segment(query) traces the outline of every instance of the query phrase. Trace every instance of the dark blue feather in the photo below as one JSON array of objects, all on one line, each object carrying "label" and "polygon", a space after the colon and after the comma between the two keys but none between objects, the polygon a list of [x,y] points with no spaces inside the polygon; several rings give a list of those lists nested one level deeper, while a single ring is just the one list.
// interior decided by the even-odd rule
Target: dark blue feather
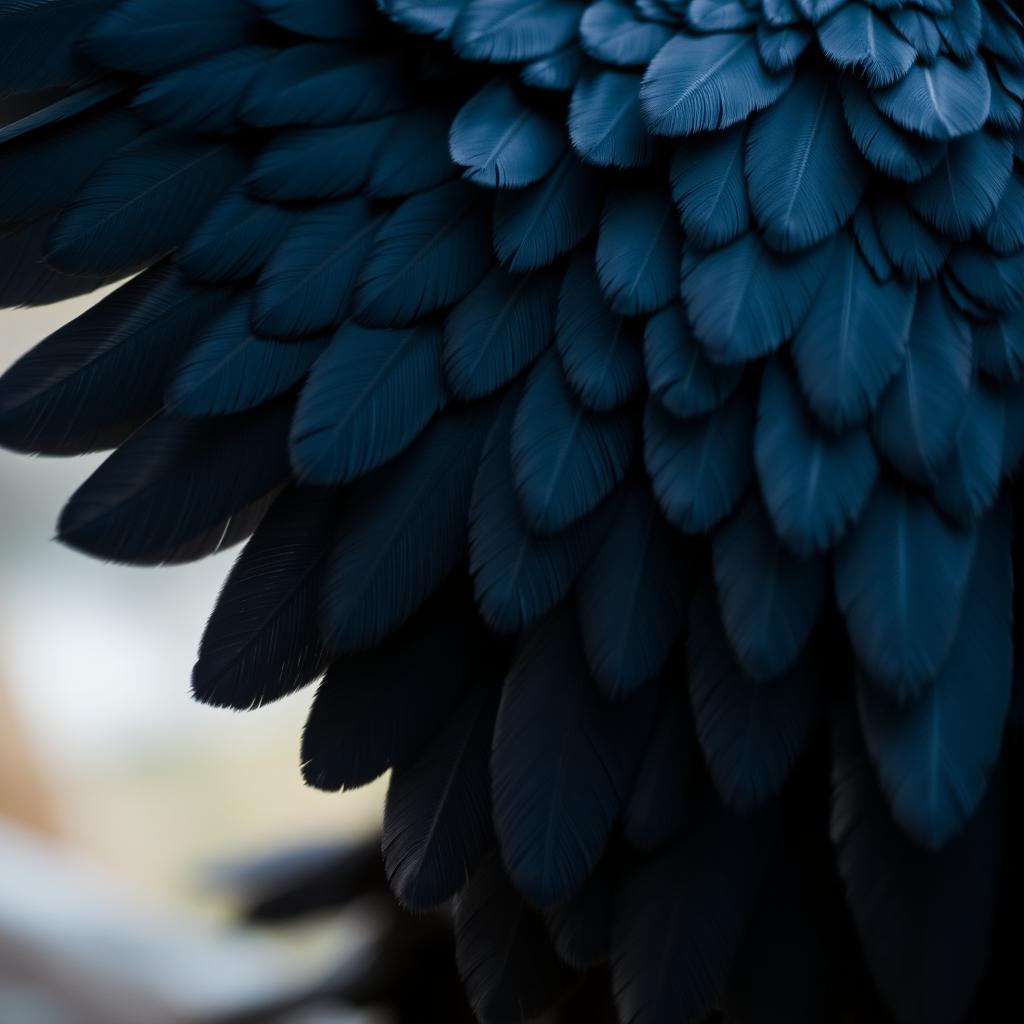
[{"label": "dark blue feather", "polygon": [[369,330],[350,322],[343,326],[314,365],[297,404],[290,437],[292,468],[303,483],[322,485],[344,484],[356,480],[404,451],[447,402],[441,366],[441,334],[435,325],[426,324],[394,330]]},{"label": "dark blue feather", "polygon": [[531,372],[513,424],[511,450],[515,486],[529,527],[542,532],[562,531],[596,508],[624,476],[632,458],[637,425],[631,412],[592,413],[575,399],[566,383],[556,355],[550,351]]},{"label": "dark blue feather", "polygon": [[481,194],[477,189],[457,181],[408,198],[390,216],[376,236],[371,253],[362,268],[356,299],[356,317],[368,326],[378,327],[408,324],[433,311],[458,301],[470,291],[491,263],[489,231]]},{"label": "dark blue feather", "polygon": [[585,406],[593,411],[608,411],[621,406],[638,392],[643,382],[643,367],[637,325],[612,313],[606,304],[595,272],[593,253],[583,248],[575,253],[563,280],[558,302],[558,317],[555,341],[566,381]]},{"label": "dark blue feather", "polygon": [[248,197],[241,188],[235,188],[216,204],[175,255],[175,261],[187,275],[201,281],[217,282],[242,279],[257,273],[274,252],[296,220],[296,212],[268,203],[258,202]]},{"label": "dark blue feather", "polygon": [[240,154],[231,143],[173,139],[151,131],[104,161],[59,217],[50,234],[47,260],[63,273],[99,275],[135,271],[179,246],[241,172]]},{"label": "dark blue feather", "polygon": [[489,61],[493,63],[521,62],[543,56],[561,48],[575,38],[581,12],[580,5],[570,0],[539,0],[525,5],[517,0],[468,0],[453,28],[453,41],[456,52],[465,59]]},{"label": "dark blue feather", "polygon": [[248,86],[264,63],[276,53],[272,47],[254,44],[225,51],[149,80],[136,93],[131,105],[144,119],[176,130],[203,133],[229,133],[234,130],[241,100]]},{"label": "dark blue feather", "polygon": [[869,85],[881,88],[898,81],[910,70],[917,56],[915,49],[893,29],[884,17],[876,13],[868,3],[854,2],[845,5],[825,19],[818,27],[817,33],[820,46],[827,57],[844,70],[859,70]]},{"label": "dark blue feather", "polygon": [[163,413],[150,420],[115,451],[72,496],[60,515],[57,538],[76,550],[111,561],[147,565],[192,561],[238,542],[253,532],[289,474],[284,434],[291,412],[290,403],[281,400],[253,412],[214,420],[195,421]]},{"label": "dark blue feather", "polygon": [[520,77],[523,83],[534,88],[557,92],[566,92],[572,89],[581,75],[585,62],[584,55],[576,43],[571,43],[563,48],[543,57],[531,61],[522,67]]},{"label": "dark blue feather", "polygon": [[655,858],[635,861],[619,887],[613,917],[612,975],[619,1018],[639,1024],[659,1024],[666,1021],[694,1024],[703,1019],[724,986],[752,912],[775,841],[775,818],[766,812],[741,817],[716,806],[692,832]]},{"label": "dark blue feather", "polygon": [[859,518],[879,473],[878,460],[867,432],[863,427],[832,434],[818,425],[807,412],[791,372],[777,359],[766,365],[762,378],[754,445],[755,462],[765,506],[777,534],[792,551],[804,557],[831,548]]},{"label": "dark blue feather", "polygon": [[103,106],[76,116],[51,122],[43,118],[38,128],[0,138],[0,230],[8,231],[56,213],[77,193],[101,163],[140,134],[143,126],[128,113]]},{"label": "dark blue feather", "polygon": [[962,2],[949,4],[949,11],[946,16],[936,19],[936,24],[945,43],[954,56],[961,61],[968,61],[976,51],[981,39],[983,30],[982,9],[978,0],[962,0]]},{"label": "dark blue feather", "polygon": [[997,897],[1002,844],[1002,808],[994,797],[986,801],[961,835],[938,854],[924,850],[905,837],[892,820],[864,754],[853,714],[848,715],[834,745],[832,816],[832,839],[846,896],[867,962],[888,1007],[900,1024],[960,1024],[968,1015],[975,993],[988,967]]},{"label": "dark blue feather", "polygon": [[998,319],[973,325],[973,353],[978,366],[984,372],[1002,380],[1015,382],[1024,378],[1024,314],[1017,312]]},{"label": "dark blue feather", "polygon": [[317,678],[328,665],[317,628],[315,613],[317,586],[338,505],[337,497],[325,491],[289,489],[277,499],[232,568],[204,632],[198,659],[192,671],[192,692],[199,701],[216,706],[246,709],[272,702]]},{"label": "dark blue feather", "polygon": [[382,850],[390,887],[403,905],[419,912],[439,906],[461,890],[493,840],[489,763],[500,687],[478,680],[419,756],[394,770],[388,789],[382,831]]},{"label": "dark blue feather", "polygon": [[495,200],[493,232],[494,250],[499,260],[516,273],[549,265],[559,256],[577,246],[596,226],[599,213],[599,178],[570,153],[566,153],[546,179],[529,189],[499,193]]},{"label": "dark blue feather", "polygon": [[873,217],[884,253],[890,262],[898,268],[902,276],[913,281],[923,281],[933,279],[942,267],[950,251],[951,242],[924,225],[898,196],[878,196],[873,203]]},{"label": "dark blue feather", "polygon": [[936,283],[919,292],[904,365],[883,397],[873,419],[874,436],[881,452],[906,475],[918,479],[931,479],[951,453],[966,406],[970,388],[972,359],[970,326],[953,308]]},{"label": "dark blue feather", "polygon": [[[931,12],[913,8],[901,9],[897,8],[890,13],[891,24],[912,46],[921,62],[927,64],[933,64],[942,49],[942,36]],[[948,3],[940,6],[937,10],[942,11],[955,5]],[[969,60],[973,52],[962,59]]]},{"label": "dark blue feather", "polygon": [[875,685],[894,700],[919,699],[948,659],[957,630],[975,545],[975,532],[954,527],[921,494],[880,481],[860,521],[836,552],[834,563],[837,600],[858,660]]},{"label": "dark blue feather", "polygon": [[409,32],[441,39],[448,39],[457,17],[469,0],[378,0],[378,7],[390,18]]},{"label": "dark blue feather", "polygon": [[768,22],[762,22],[758,26],[756,35],[759,55],[766,68],[773,73],[782,73],[793,67],[812,41],[813,35],[806,25],[792,25],[780,28],[771,28]]},{"label": "dark blue feather", "polygon": [[[1013,312],[1024,306],[1024,250],[1007,256],[996,255],[980,245],[957,246],[952,252],[946,267],[960,290],[967,298],[970,304],[965,311],[980,314]],[[948,288],[953,283],[948,276],[945,280]],[[954,300],[959,294],[951,288]]]},{"label": "dark blue feather", "polygon": [[465,399],[476,399],[502,388],[547,349],[554,333],[558,290],[557,273],[550,271],[514,275],[496,266],[449,314],[444,324],[444,376],[455,395]]},{"label": "dark blue feather", "polygon": [[567,152],[545,180],[526,190],[502,192],[496,198],[494,208],[494,250],[498,258],[513,271],[522,272],[549,265],[560,255],[572,249],[586,237],[598,222],[598,177]]},{"label": "dark blue feather", "polygon": [[933,65],[915,64],[906,75],[892,86],[873,92],[873,97],[882,112],[902,128],[932,139],[946,140],[968,136],[981,128],[988,117],[991,93],[984,61],[976,55],[963,65],[941,55]]},{"label": "dark blue feather", "polygon": [[747,674],[759,678],[776,676],[791,669],[805,646],[824,606],[828,577],[826,561],[820,558],[801,559],[786,550],[776,536],[757,496],[751,496],[737,515],[718,530],[712,540],[713,571],[724,630],[739,664]]},{"label": "dark blue feather", "polygon": [[475,618],[465,581],[453,578],[443,585],[406,625],[370,650],[345,656],[332,664],[317,691],[304,729],[301,754],[303,775],[308,784],[324,790],[351,789],[370,783],[390,768],[411,764],[450,718],[460,696],[469,685],[479,685],[482,630]]},{"label": "dark blue feather", "polygon": [[691,605],[688,648],[689,690],[697,740],[719,796],[729,806],[744,813],[775,798],[787,780],[820,717],[825,701],[825,680],[820,679],[812,657],[803,658],[784,676],[765,680],[749,679],[737,664],[721,624],[712,585],[708,582],[698,590]]},{"label": "dark blue feather", "polygon": [[773,248],[783,252],[800,251],[825,240],[849,220],[857,206],[867,182],[867,170],[850,139],[832,75],[807,70],[798,75],[795,83],[775,105],[753,118],[746,146],[745,169],[751,206],[764,237]]},{"label": "dark blue feather", "polygon": [[668,414],[653,400],[648,403],[644,421],[644,461],[656,499],[670,522],[686,533],[704,534],[724,519],[738,504],[753,473],[751,454],[754,410],[748,395],[739,393],[717,410],[699,419],[679,421]]},{"label": "dark blue feather", "polygon": [[744,169],[744,158],[746,143],[746,124],[741,124],[724,131],[697,137],[680,144],[673,156],[671,167],[671,183],[673,195],[687,236],[698,248],[716,248],[733,240],[749,228],[750,212]]},{"label": "dark blue feather", "polygon": [[651,496],[646,481],[634,480],[628,487],[614,523],[577,585],[577,599],[584,649],[591,672],[604,694],[613,699],[633,692],[663,669],[682,624],[687,565],[678,556],[669,530]]},{"label": "dark blue feather", "polygon": [[17,450],[58,454],[75,454],[117,445],[160,408],[168,380],[198,331],[224,307],[230,296],[225,290],[191,285],[172,267],[163,263],[132,280],[40,343],[15,363],[0,381],[0,443]]},{"label": "dark blue feather", "polygon": [[860,711],[866,742],[896,821],[914,840],[929,850],[939,850],[965,827],[987,790],[989,777],[999,755],[1012,686],[1013,646],[1013,578],[1011,532],[1007,506],[996,509],[979,527],[979,537],[963,600],[964,608],[949,658],[922,699],[901,708],[873,689],[869,681],[860,685]]},{"label": "dark blue feather", "polygon": [[677,418],[688,418],[712,412],[731,396],[739,382],[742,371],[738,366],[721,367],[709,362],[693,335],[682,306],[674,303],[647,321],[644,336],[644,351],[647,377],[651,392],[663,408]]},{"label": "dark blue feather", "polygon": [[0,95],[60,86],[70,86],[86,82],[97,77],[96,69],[80,58],[77,45],[82,32],[93,24],[111,4],[113,0],[81,0],[73,4],[51,0],[10,0],[0,6]]},{"label": "dark blue feather", "polygon": [[51,100],[51,96],[34,94],[5,98],[0,108],[0,145],[7,145],[15,141],[60,125],[79,116],[96,110],[112,98],[124,93],[124,85],[112,79],[103,79]]},{"label": "dark blue feather", "polygon": [[448,152],[447,135],[452,113],[447,107],[427,107],[401,114],[389,121],[392,129],[374,153],[366,190],[371,194],[383,198],[402,197],[437,186],[450,178],[455,172]]},{"label": "dark blue feather", "polygon": [[0,235],[0,309],[18,306],[35,306],[47,304],[91,292],[105,284],[117,279],[119,275],[101,277],[79,276],[72,277],[57,272],[43,262],[53,219],[39,221],[13,235]]},{"label": "dark blue feather", "polygon": [[196,417],[231,414],[253,408],[287,391],[302,378],[326,345],[328,339],[322,336],[286,343],[259,337],[253,333],[250,323],[250,297],[246,292],[203,331],[180,364],[168,388],[166,400],[168,407],[181,414]]},{"label": "dark blue feather", "polygon": [[371,12],[368,5],[350,0],[249,0],[263,17],[275,24],[296,33],[316,38],[358,38],[369,28]]},{"label": "dark blue feather", "polygon": [[455,951],[458,971],[476,1019],[486,1021],[514,1021],[540,1014],[558,1001],[572,984],[574,978],[552,949],[542,917],[526,906],[511,886],[496,853],[485,859],[454,904]]},{"label": "dark blue feather", "polygon": [[357,281],[375,245],[382,218],[375,216],[366,200],[358,198],[316,206],[303,214],[291,228],[260,273],[253,300],[252,323],[257,332],[273,337],[300,337],[337,326],[350,314]]},{"label": "dark blue feather", "polygon": [[950,238],[963,241],[986,224],[997,208],[1009,182],[1013,166],[1013,148],[1011,140],[980,131],[950,144],[943,159],[931,175],[913,186],[908,192],[910,203],[923,220]]},{"label": "dark blue feather", "polygon": [[752,27],[758,22],[757,3],[749,3],[745,0],[706,0],[690,0],[687,6],[686,16],[688,24],[698,32],[734,31]]},{"label": "dark blue feather", "polygon": [[[245,0],[176,0],[172,9],[162,0],[120,0],[103,18],[95,19],[96,5],[92,5],[89,29],[81,41],[86,54],[102,66],[151,75],[247,43],[253,22],[252,9]],[[100,7],[112,6],[103,2]]]},{"label": "dark blue feather", "polygon": [[449,151],[454,162],[464,168],[463,177],[477,185],[490,188],[520,188],[537,183],[554,167],[565,148],[564,131],[561,125],[542,111],[523,102],[505,80],[495,79],[478,92],[461,108],[451,125],[449,136]]},{"label": "dark blue feather", "polygon": [[619,187],[609,192],[602,214],[596,253],[596,267],[603,292],[613,310],[623,316],[635,316],[654,312],[668,304],[678,293],[679,257],[681,243],[676,212],[665,192],[635,187]]},{"label": "dark blue feather", "polygon": [[711,359],[721,363],[744,362],[770,353],[791,337],[805,316],[818,290],[830,261],[828,249],[814,250],[787,257],[775,253],[752,231],[709,255],[687,250],[683,262],[681,287],[689,318],[698,339]]},{"label": "dark blue feather", "polygon": [[851,230],[857,244],[860,254],[868,265],[876,281],[883,284],[892,278],[895,270],[883,246],[870,204],[865,201],[857,210],[851,222]]},{"label": "dark blue feather", "polygon": [[975,378],[951,457],[939,471],[934,487],[935,497],[942,509],[958,520],[968,523],[986,511],[995,501],[1003,473],[1006,418],[1002,393]]},{"label": "dark blue feather", "polygon": [[652,722],[654,702],[648,693],[613,703],[601,696],[587,669],[572,608],[555,613],[524,639],[505,684],[496,724],[491,765],[495,824],[504,863],[514,886],[532,906],[549,907],[564,902],[580,889],[601,857],[626,796],[631,776]]},{"label": "dark blue feather", "polygon": [[339,519],[337,540],[329,558],[320,604],[321,630],[332,651],[364,650],[374,646],[409,619],[464,555],[469,500],[480,452],[491,417],[490,410],[477,408],[440,417],[403,455],[360,483],[344,516]]},{"label": "dark blue feather", "polygon": [[360,52],[352,46],[317,43],[306,43],[285,49],[265,64],[247,90],[240,109],[240,119],[252,127],[271,128],[338,124],[378,117],[410,108],[415,103],[405,83],[398,54],[394,52]]},{"label": "dark blue feather", "polygon": [[[332,199],[349,195],[365,186],[375,165],[377,153],[389,137],[401,134],[410,115],[398,115],[337,126],[300,128],[278,132],[255,159],[245,182],[246,188],[254,197],[270,201],[285,202]],[[445,151],[446,177],[453,171]],[[443,122],[430,125],[439,131],[445,127]],[[429,148],[424,147],[425,155],[429,161]]]},{"label": "dark blue feather", "polygon": [[653,160],[656,152],[656,142],[647,131],[642,119],[639,102],[641,77],[639,73],[601,69],[585,74],[575,86],[569,110],[568,125],[572,145],[581,158],[592,164],[602,167],[631,168],[645,166]]},{"label": "dark blue feather", "polygon": [[1018,252],[1024,247],[1024,179],[1020,172],[1015,172],[1008,183],[999,204],[994,213],[985,224],[983,235],[986,242],[995,252],[1005,255]]},{"label": "dark blue feather", "polygon": [[475,594],[482,616],[490,627],[501,633],[515,633],[545,614],[563,600],[609,527],[615,507],[614,498],[565,531],[541,536],[529,531],[515,494],[511,458],[511,430],[520,392],[511,389],[487,440],[473,491],[470,513],[470,566],[475,579]]},{"label": "dark blue feather", "polygon": [[672,34],[667,26],[639,17],[631,4],[622,0],[597,0],[587,6],[581,20],[579,32],[581,46],[592,57],[601,62],[615,66],[646,66]]},{"label": "dark blue feather", "polygon": [[648,66],[641,91],[641,103],[650,129],[660,135],[685,136],[728,127],[769,106],[782,96],[792,81],[792,70],[773,76],[761,63],[754,35],[750,33],[725,33],[697,36],[680,31],[664,45]]},{"label": "dark blue feather", "polygon": [[816,417],[832,430],[843,430],[865,421],[904,361],[914,311],[916,288],[896,277],[880,284],[850,236],[843,236],[836,245],[827,273],[795,338],[791,349],[803,393]]},{"label": "dark blue feather", "polygon": [[946,149],[946,143],[904,131],[883,116],[872,101],[866,88],[856,77],[844,77],[839,81],[844,113],[851,137],[866,160],[875,168],[887,177],[914,183],[932,173],[941,161]]}]

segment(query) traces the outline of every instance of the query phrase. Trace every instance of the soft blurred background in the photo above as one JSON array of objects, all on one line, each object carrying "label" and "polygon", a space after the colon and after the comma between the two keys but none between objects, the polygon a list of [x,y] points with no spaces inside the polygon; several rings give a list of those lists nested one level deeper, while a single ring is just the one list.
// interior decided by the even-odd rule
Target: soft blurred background
[{"label": "soft blurred background", "polygon": [[[153,570],[103,564],[76,554],[51,539],[59,507],[102,458],[34,459],[0,450],[0,1021],[4,1024],[159,1024],[164,1021],[270,1020],[314,1023],[368,1018],[316,993],[338,991],[338,973],[358,970],[358,956],[381,923],[362,900],[342,916],[314,914],[288,927],[240,927],[240,910],[273,919],[274,886],[284,892],[300,876],[331,878],[339,844],[372,837],[379,823],[382,788],[331,796],[304,787],[298,768],[300,734],[310,690],[248,715],[210,709],[189,699],[189,675],[203,626],[237,549],[191,565]],[[98,299],[95,295],[41,310],[0,311],[0,368],[5,368],[36,341]]]}]

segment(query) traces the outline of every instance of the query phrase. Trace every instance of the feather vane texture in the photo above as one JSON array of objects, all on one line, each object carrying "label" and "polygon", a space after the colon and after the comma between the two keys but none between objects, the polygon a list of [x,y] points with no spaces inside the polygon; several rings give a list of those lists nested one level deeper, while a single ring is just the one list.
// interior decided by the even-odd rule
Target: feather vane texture
[{"label": "feather vane texture", "polygon": [[[454,900],[455,957],[477,1018],[507,1024],[538,1013],[560,1020],[750,1024],[779,1020],[954,1024],[995,1017],[1015,996],[1019,775],[1020,701],[1014,680],[1021,552],[1008,527],[1021,513],[1024,448],[1024,15],[998,0],[0,0],[0,305],[36,305],[130,279],[0,377],[0,444],[31,453],[116,450],[64,511],[59,536],[91,555],[144,565],[193,559],[249,537],[211,618],[192,680],[198,699],[234,708],[258,707],[319,679],[300,751],[306,781],[325,789],[351,788],[393,771],[382,846],[392,890],[416,911]],[[381,956],[405,964],[404,942],[386,942]],[[360,990],[375,1003],[388,967]]]}]

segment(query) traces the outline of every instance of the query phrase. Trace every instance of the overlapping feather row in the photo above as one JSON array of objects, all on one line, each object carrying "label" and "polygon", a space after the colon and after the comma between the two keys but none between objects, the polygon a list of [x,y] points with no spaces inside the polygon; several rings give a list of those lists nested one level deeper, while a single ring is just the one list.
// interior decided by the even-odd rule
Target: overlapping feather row
[{"label": "overlapping feather row", "polygon": [[398,899],[418,910],[454,897],[460,968],[476,1013],[488,1022],[534,1015],[560,996],[576,971],[610,963],[618,1017],[626,1022],[852,1020],[939,1024],[986,1018],[1013,979],[1007,937],[1020,910],[1020,692],[1014,582],[1017,470],[1024,448],[1024,15],[1004,0],[0,0],[0,303],[44,303],[142,272],[20,360],[0,382],[0,442],[19,450],[63,454],[117,447],[62,513],[60,537],[95,556],[146,564],[195,558],[251,534],[206,631],[192,684],[200,700],[254,707],[320,678],[301,754],[307,780],[326,789],[361,785],[394,766],[384,829],[384,858]]}]

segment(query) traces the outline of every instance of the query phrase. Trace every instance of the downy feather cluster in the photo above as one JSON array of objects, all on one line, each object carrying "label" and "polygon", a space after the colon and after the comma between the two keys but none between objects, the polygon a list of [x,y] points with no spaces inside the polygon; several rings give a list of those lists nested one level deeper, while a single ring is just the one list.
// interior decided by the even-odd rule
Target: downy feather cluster
[{"label": "downy feather cluster", "polygon": [[454,901],[459,968],[481,1021],[513,1021],[540,1013],[592,969],[605,971],[621,1022],[883,1022],[941,1024],[993,1019],[1016,981],[1014,936],[1021,919],[1021,688],[1014,692],[1014,473],[1024,453],[1024,22],[1005,0],[0,0],[0,302],[35,305],[132,278],[23,358],[0,380],[0,442],[20,451],[60,454],[115,449],[61,513],[60,539],[97,557],[146,565],[194,559],[250,536],[212,612],[192,681],[200,700],[241,709],[264,704],[320,678],[301,746],[305,778],[326,790],[358,786],[393,768],[383,830],[384,863],[397,898],[415,910]]}]

